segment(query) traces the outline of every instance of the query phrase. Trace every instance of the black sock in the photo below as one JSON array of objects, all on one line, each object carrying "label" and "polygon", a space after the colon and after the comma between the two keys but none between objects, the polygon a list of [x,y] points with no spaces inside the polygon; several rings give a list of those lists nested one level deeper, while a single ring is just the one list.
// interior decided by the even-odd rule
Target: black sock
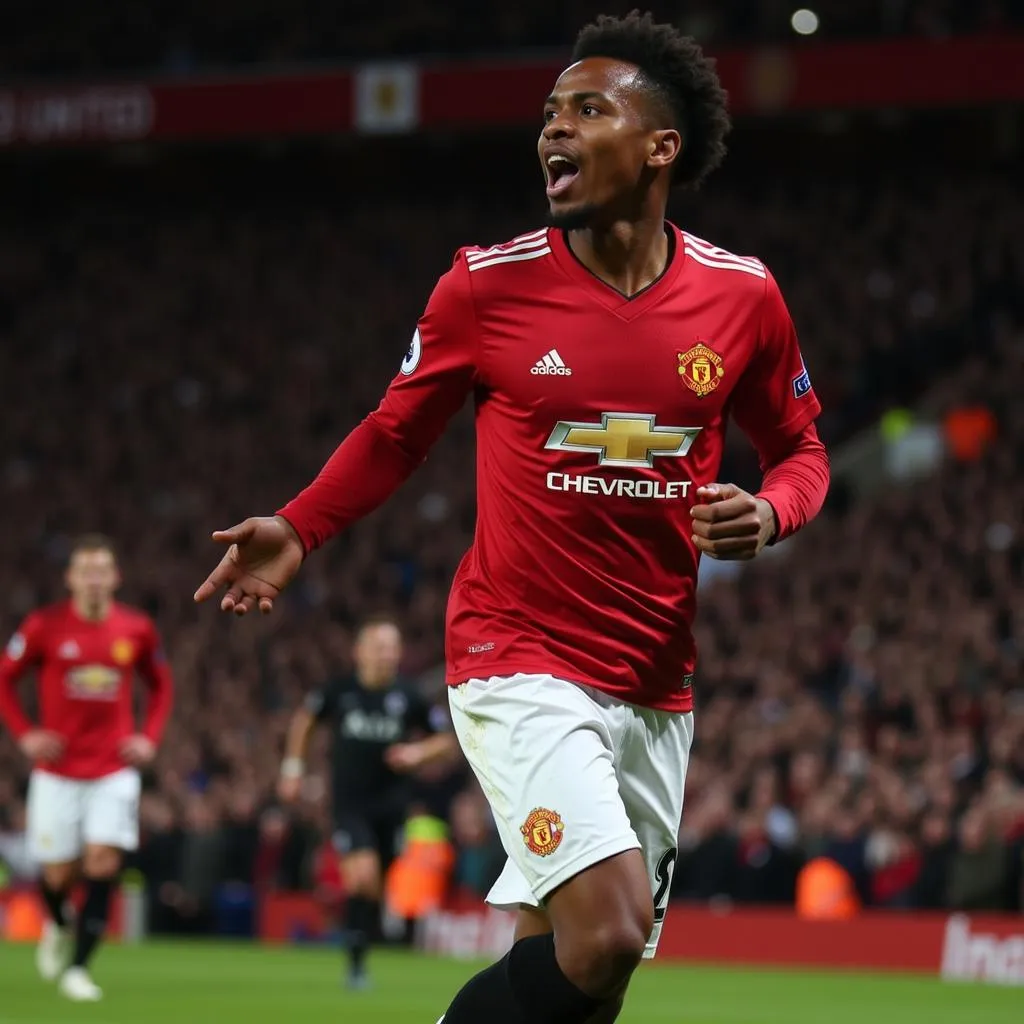
[{"label": "black sock", "polygon": [[76,945],[73,962],[75,967],[85,967],[105,931],[108,919],[111,893],[114,883],[112,879],[88,879],[86,897],[77,923]]},{"label": "black sock", "polygon": [[478,1024],[486,1020],[488,1024],[584,1024],[602,1005],[601,1001],[588,996],[567,979],[556,961],[553,935],[549,934],[519,940],[503,959],[472,978],[456,997],[442,1020],[444,1024]]},{"label": "black sock", "polygon": [[40,893],[51,918],[59,928],[67,927],[67,918],[65,912],[65,902],[67,898],[66,892],[53,889],[47,883],[45,878],[41,878],[39,885]]},{"label": "black sock", "polygon": [[346,917],[346,946],[353,973],[361,973],[364,968],[366,957],[374,935],[377,916],[377,902],[361,896],[352,896],[347,900]]}]

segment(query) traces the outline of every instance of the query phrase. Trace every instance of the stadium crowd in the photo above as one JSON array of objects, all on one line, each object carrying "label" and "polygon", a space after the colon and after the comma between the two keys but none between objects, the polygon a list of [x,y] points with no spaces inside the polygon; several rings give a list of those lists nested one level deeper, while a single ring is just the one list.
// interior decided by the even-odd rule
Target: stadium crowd
[{"label": "stadium crowd", "polygon": [[[24,5],[5,11],[5,30],[0,37],[0,76],[133,72],[182,73],[214,68],[430,54],[437,56],[485,54],[515,50],[562,47],[582,25],[599,13],[622,14],[637,5],[631,0],[571,0],[554,6],[534,0],[484,5],[467,0],[436,4],[415,0],[394,0],[385,7],[364,0],[337,5],[311,0],[296,0],[285,8],[271,0],[198,4],[169,0],[108,0],[103,20],[85,19],[73,0],[51,0],[43,6]],[[922,37],[935,39],[959,34],[996,33],[1024,24],[1022,0],[980,0],[976,4],[949,0],[818,0],[807,5],[820,17],[815,39]],[[797,40],[789,22],[799,4],[788,0],[650,0],[642,6],[713,46]]]},{"label": "stadium crowd", "polygon": [[[142,804],[145,843],[138,862],[151,881],[156,916],[165,928],[206,929],[221,884],[311,888],[322,882],[326,797],[322,747],[301,807],[286,814],[272,799],[286,717],[306,689],[347,664],[352,626],[367,610],[394,609],[406,628],[406,669],[443,698],[437,676],[447,584],[473,524],[472,421],[464,412],[402,494],[309,563],[278,615],[259,621],[233,621],[191,604],[191,592],[213,562],[209,531],[255,509],[273,509],[309,478],[345,431],[374,405],[402,356],[418,310],[458,244],[501,240],[532,226],[513,202],[501,212],[464,200],[410,195],[352,206],[296,194],[252,204],[242,197],[197,198],[185,208],[120,199],[16,217],[0,243],[1,378],[15,383],[5,398],[0,558],[5,580],[0,621],[8,632],[30,608],[59,594],[61,567],[73,534],[98,527],[118,538],[126,581],[124,597],[154,613],[166,640],[178,688],[176,710]],[[1009,179],[979,174],[924,183],[911,174],[886,182],[857,178],[750,190],[725,187],[682,219],[695,233],[768,260],[789,300],[824,407],[822,433],[833,446],[875,423],[886,408],[929,394],[937,409],[977,403],[994,414],[998,436],[970,462],[947,460],[939,475],[860,503],[837,489],[820,522],[744,573],[705,586],[699,623],[698,727],[674,889],[683,898],[789,902],[799,865],[823,852],[847,867],[867,904],[1020,909],[1024,852],[1024,538],[1021,532],[1024,450],[1024,208]],[[459,883],[482,893],[502,862],[485,804],[459,765],[421,780],[420,803],[451,821]],[[0,856],[17,869],[26,766],[8,737],[0,735]],[[728,474],[755,483],[742,439],[733,439]]]}]

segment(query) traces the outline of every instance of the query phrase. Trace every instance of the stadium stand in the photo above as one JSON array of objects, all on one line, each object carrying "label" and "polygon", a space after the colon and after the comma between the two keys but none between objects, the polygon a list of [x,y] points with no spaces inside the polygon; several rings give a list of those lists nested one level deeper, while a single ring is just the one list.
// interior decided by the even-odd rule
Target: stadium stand
[{"label": "stadium stand", "polygon": [[[289,819],[270,799],[286,714],[304,689],[347,661],[350,626],[367,606],[397,608],[408,628],[408,669],[427,678],[440,659],[446,583],[473,530],[472,423],[464,414],[400,497],[308,564],[279,617],[240,624],[192,608],[191,593],[210,561],[209,530],[253,509],[272,509],[310,476],[346,429],[374,405],[398,362],[428,290],[460,243],[498,240],[531,225],[526,205],[510,201],[504,210],[456,194],[426,203],[414,187],[360,204],[294,188],[254,203],[250,194],[192,194],[180,208],[166,196],[71,201],[17,213],[0,243],[0,318],[5,447],[0,482],[5,498],[3,627],[59,590],[60,568],[74,533],[99,526],[121,540],[128,596],[151,610],[164,632],[180,690],[175,716],[143,803],[146,843],[139,863],[151,880],[157,928],[198,931],[210,928],[214,893],[227,880],[263,888],[324,886],[318,852],[326,822],[322,787]],[[1008,176],[953,172],[923,181],[905,167],[897,179],[794,180],[753,189],[728,184],[684,216],[687,227],[729,248],[764,256],[791,304],[826,411],[822,432],[833,446],[876,424],[886,409],[926,398],[936,417],[965,407],[988,411],[983,442],[947,456],[938,474],[855,502],[839,487],[822,519],[774,559],[705,587],[700,623],[699,733],[689,777],[676,895],[687,898],[791,903],[798,868],[823,852],[846,867],[868,905],[1020,909],[1024,858],[1024,538],[1020,531],[1024,422],[1018,395],[1024,383],[1024,207]],[[480,893],[500,863],[484,802],[457,772],[423,781],[422,802],[452,819],[460,883]],[[0,738],[0,856],[17,868],[25,766],[7,737]],[[729,468],[749,475],[750,461],[735,444]]]}]

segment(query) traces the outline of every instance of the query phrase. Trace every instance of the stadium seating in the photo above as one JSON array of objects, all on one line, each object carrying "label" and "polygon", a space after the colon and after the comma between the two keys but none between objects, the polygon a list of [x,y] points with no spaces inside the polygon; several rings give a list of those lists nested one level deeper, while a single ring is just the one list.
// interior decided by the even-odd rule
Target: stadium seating
[{"label": "stadium seating", "polygon": [[[239,623],[193,607],[190,594],[216,557],[207,533],[248,513],[270,511],[309,478],[345,431],[372,407],[403,355],[417,313],[458,243],[499,241],[528,226],[514,203],[500,213],[467,202],[428,207],[411,193],[351,210],[314,195],[261,205],[209,196],[181,210],[140,199],[16,216],[0,242],[0,275],[12,285],[0,298],[0,379],[6,381],[4,428],[1,624],[9,630],[33,605],[56,596],[70,536],[103,528],[121,543],[127,598],[152,610],[164,633],[179,688],[178,705],[142,810],[149,842],[141,864],[154,878],[204,894],[204,916],[184,918],[171,907],[169,928],[209,927],[216,914],[212,886],[231,879],[258,886],[312,885],[325,812],[322,785],[290,822],[269,806],[286,715],[304,689],[347,661],[350,626],[367,608],[396,607],[407,625],[409,671],[428,674],[440,661],[447,582],[473,530],[472,424],[463,414],[401,496],[308,564],[278,616]],[[847,867],[869,905],[1018,906],[1024,815],[1024,539],[1021,535],[1024,359],[1024,204],[1005,178],[979,175],[886,183],[850,178],[756,191],[723,189],[685,221],[697,233],[770,262],[790,302],[826,412],[821,430],[834,445],[873,425],[888,407],[929,395],[937,410],[978,402],[995,416],[996,439],[971,462],[949,461],[936,477],[862,503],[836,499],[818,523],[777,557],[706,589],[700,622],[700,716],[676,881],[679,896],[785,902],[793,898],[796,871],[806,858],[825,852]],[[479,796],[457,775],[423,782],[423,800],[445,810],[457,791],[456,832],[466,883],[481,888],[496,863]],[[24,765],[7,737],[0,736],[0,831],[17,832]],[[210,878],[180,877],[181,845],[214,835],[218,867]],[[970,862],[985,862],[987,889],[963,881]],[[749,480],[750,466],[736,443],[728,466]]]}]

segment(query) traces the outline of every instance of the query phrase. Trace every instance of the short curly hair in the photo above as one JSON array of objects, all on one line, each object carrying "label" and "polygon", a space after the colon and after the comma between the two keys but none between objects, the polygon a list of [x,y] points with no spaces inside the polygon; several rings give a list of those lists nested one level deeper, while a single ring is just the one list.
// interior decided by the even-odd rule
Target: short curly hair
[{"label": "short curly hair", "polygon": [[572,53],[573,62],[595,57],[603,57],[634,64],[640,69],[655,99],[683,137],[683,148],[674,166],[673,184],[696,189],[722,161],[726,152],[725,138],[731,127],[727,106],[727,95],[720,82],[713,59],[705,56],[697,42],[670,24],[656,23],[652,15],[635,10],[624,17],[602,16],[579,32]]}]

